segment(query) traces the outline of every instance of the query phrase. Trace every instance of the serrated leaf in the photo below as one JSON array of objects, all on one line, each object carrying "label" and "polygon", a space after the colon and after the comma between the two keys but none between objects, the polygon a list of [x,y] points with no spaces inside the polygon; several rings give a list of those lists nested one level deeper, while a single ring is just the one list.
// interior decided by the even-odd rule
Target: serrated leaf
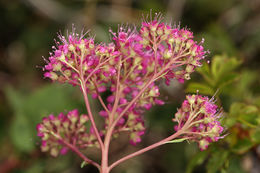
[{"label": "serrated leaf", "polygon": [[228,74],[237,68],[242,62],[237,59],[233,57],[231,58],[229,58],[225,55],[221,55],[223,56],[217,56],[213,57],[211,68],[211,71],[214,78],[218,80],[222,77]]},{"label": "serrated leaf", "polygon": [[209,64],[205,62],[204,62],[202,66],[202,67],[196,69],[196,71],[202,75],[206,82],[210,84],[211,86],[214,85],[214,78],[212,78],[211,72],[209,66]]}]

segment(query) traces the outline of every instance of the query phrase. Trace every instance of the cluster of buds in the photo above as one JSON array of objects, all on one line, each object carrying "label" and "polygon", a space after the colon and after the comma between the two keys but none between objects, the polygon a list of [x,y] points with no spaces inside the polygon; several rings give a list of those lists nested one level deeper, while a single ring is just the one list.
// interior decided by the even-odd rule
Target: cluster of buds
[{"label": "cluster of buds", "polygon": [[90,120],[86,114],[79,115],[78,110],[72,110],[66,115],[60,113],[57,117],[51,114],[47,117],[43,118],[41,123],[37,125],[37,134],[41,139],[42,144],[41,145],[41,149],[44,153],[49,151],[51,155],[55,157],[60,154],[65,155],[69,149],[67,144],[68,144],[82,148],[98,146],[95,135],[91,132],[87,134],[86,122]]},{"label": "cluster of buds", "polygon": [[183,103],[181,107],[175,115],[174,122],[177,122],[177,124],[174,128],[176,131],[183,130],[184,136],[192,141],[198,142],[200,150],[205,150],[211,142],[215,142],[222,138],[221,133],[223,132],[223,128],[220,124],[220,114],[217,109],[217,106],[213,103],[212,99],[207,98],[209,97],[204,97],[200,95],[188,95]]},{"label": "cluster of buds", "polygon": [[[142,93],[142,94],[138,100],[133,104],[118,122],[116,128],[114,132],[114,136],[118,136],[119,131],[120,132],[129,132],[129,135],[130,143],[134,145],[142,141],[140,137],[144,134],[145,130],[143,117],[142,114],[143,114],[145,110],[149,110],[154,105],[163,105],[164,101],[160,100],[159,97],[160,96],[159,87],[153,83]],[[116,110],[115,115],[115,119],[123,111],[132,99],[136,97],[136,96],[140,91],[141,90],[137,87],[128,87],[130,86],[123,88],[123,90],[120,96],[119,95],[118,107]],[[115,102],[115,95],[111,95],[107,97],[107,107],[108,111],[103,110],[98,113],[107,120],[105,122],[106,125],[104,126],[108,127],[109,119],[109,113],[107,112],[112,112],[113,106]],[[123,84],[122,87],[124,87]]]},{"label": "cluster of buds", "polygon": [[[190,74],[194,71],[196,67],[201,66],[200,62],[205,56],[206,52],[201,44],[203,43],[203,39],[199,44],[193,40],[193,33],[187,29],[169,25],[163,23],[159,20],[147,21],[143,22],[140,30],[140,34],[142,39],[141,42],[143,46],[147,52],[153,52],[152,56],[153,58],[151,66],[155,66],[157,71],[163,70],[166,74],[165,75],[166,84],[169,84],[170,79],[176,78],[182,83],[186,80],[190,80]],[[155,62],[158,65],[154,65]]]},{"label": "cluster of buds", "polygon": [[[90,120],[93,126],[88,134],[84,123],[88,120],[88,116],[84,115],[79,116],[76,110],[70,112],[66,115],[61,113],[58,117],[52,115],[43,119],[42,123],[37,126],[38,134],[42,140],[42,151],[49,151],[53,156],[57,156],[59,153],[64,154],[67,150],[66,143],[82,148],[93,146],[102,146],[102,140],[106,138],[106,134],[111,127],[114,138],[122,132],[128,132],[131,145],[135,145],[141,141],[141,137],[145,131],[143,113],[155,105],[163,105],[164,101],[160,99],[160,93],[158,83],[159,79],[164,79],[167,85],[171,80],[176,79],[181,83],[190,79],[190,74],[194,72],[195,68],[201,66],[201,62],[204,58],[206,52],[202,46],[203,40],[199,43],[193,40],[193,33],[187,29],[161,22],[160,18],[156,17],[153,21],[144,21],[141,26],[140,30],[120,27],[117,33],[110,31],[113,36],[113,42],[108,44],[95,44],[94,38],[85,38],[74,33],[69,34],[67,39],[63,36],[59,36],[60,42],[53,48],[54,50],[50,55],[44,68],[45,71],[44,76],[49,78],[54,81],[58,81],[63,83],[67,82],[75,86],[80,86],[83,92],[84,98],[88,101],[87,94],[91,94],[94,99],[98,98],[103,108],[99,113],[104,119],[104,129],[99,132],[93,124],[94,122],[91,111],[87,102],[86,103]],[[209,143],[218,140],[223,129],[220,125],[216,105],[206,97],[197,95],[188,96],[176,114],[174,121],[178,123],[174,130],[185,129],[185,137],[198,142],[201,149],[206,149]],[[110,94],[105,98],[101,93],[105,92]]]},{"label": "cluster of buds", "polygon": [[[135,111],[128,111],[118,122],[116,127],[113,133],[113,137],[116,138],[118,137],[120,133],[125,132],[127,132],[129,135],[129,143],[135,146],[136,144],[141,142],[141,136],[144,135],[145,131],[145,129],[143,117],[139,112]],[[106,126],[108,125],[108,121],[106,121]],[[115,114],[118,115],[119,111]]]},{"label": "cluster of buds", "polygon": [[54,51],[50,53],[50,56],[47,61],[47,65],[43,66],[45,71],[44,76],[54,81],[58,81],[62,83],[67,82],[73,85],[81,85],[83,81],[86,86],[88,92],[93,94],[94,97],[99,93],[106,91],[106,83],[110,82],[109,76],[115,75],[116,71],[114,66],[118,53],[116,52],[113,44],[105,45],[95,45],[93,38],[83,38],[77,34],[73,33],[68,36],[68,40],[63,36],[59,35],[60,42],[57,42],[57,47],[53,46]]}]

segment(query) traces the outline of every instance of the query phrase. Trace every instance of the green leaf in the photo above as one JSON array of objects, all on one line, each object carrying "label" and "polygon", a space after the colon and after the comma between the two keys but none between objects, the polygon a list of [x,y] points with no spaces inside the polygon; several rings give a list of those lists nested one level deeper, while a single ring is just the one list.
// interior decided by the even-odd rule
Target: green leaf
[{"label": "green leaf", "polygon": [[219,75],[220,75],[219,71],[220,69],[224,58],[221,56],[217,56],[213,57],[213,58],[211,66],[211,71],[214,78],[214,79],[218,79]]},{"label": "green leaf", "polygon": [[200,94],[209,95],[214,95],[215,91],[210,87],[206,84],[199,83],[193,82],[191,83],[190,83],[187,87],[185,91],[191,93],[197,93],[198,90]]},{"label": "green leaf", "polygon": [[229,111],[229,115],[232,116],[238,117],[240,115],[241,109],[246,105],[244,103],[236,102],[235,103],[231,103],[233,104],[231,105]]},{"label": "green leaf", "polygon": [[208,150],[204,150],[206,151],[199,152],[190,160],[187,166],[186,173],[192,173],[193,169],[198,165],[202,164],[206,159],[208,155],[209,151],[208,153]]},{"label": "green leaf", "polygon": [[255,98],[254,102],[259,108],[260,106],[260,96],[256,97]]},{"label": "green leaf", "polygon": [[260,128],[256,129],[255,129],[251,132],[250,136],[253,142],[259,144],[260,142]]},{"label": "green leaf", "polygon": [[181,139],[176,139],[166,142],[165,143],[165,144],[170,143],[179,143],[184,141],[188,139],[189,138],[179,138]]},{"label": "green leaf", "polygon": [[238,78],[239,80],[240,75],[239,75],[235,73],[230,73],[232,72],[228,73],[222,76],[219,80],[216,85],[217,86],[220,88],[224,87],[224,86],[229,84],[237,80]]},{"label": "green leaf", "polygon": [[77,108],[76,102],[73,98],[73,96],[74,88],[67,86],[47,85],[46,86],[39,89],[34,92],[27,97],[24,107],[27,116],[31,118],[34,122],[38,122],[41,118],[41,116],[46,116],[46,114],[63,112],[65,110],[63,109],[69,110]]},{"label": "green leaf", "polygon": [[208,63],[204,62],[202,66],[199,68],[197,68],[197,72],[201,74],[207,83],[211,85],[212,87],[214,84],[214,78],[212,78],[212,77],[209,65]]},{"label": "green leaf", "polygon": [[241,66],[242,61],[240,61],[233,57],[231,58],[229,58],[225,55],[221,55],[223,56],[217,56],[213,57],[211,68],[211,71],[214,78],[218,84],[220,84],[224,82],[228,82],[232,81],[237,78],[238,75],[232,73],[240,64]]},{"label": "green leaf", "polygon": [[256,128],[259,124],[259,120],[260,116],[259,110],[256,106],[252,105],[248,105],[243,103],[240,103],[236,102],[238,103],[233,103],[230,108],[229,118],[235,118],[241,123],[247,126],[252,128]]},{"label": "green leaf", "polygon": [[80,167],[82,168],[86,166],[87,164],[88,166],[88,163],[84,161],[82,162]]},{"label": "green leaf", "polygon": [[10,126],[10,135],[13,142],[17,150],[24,152],[29,152],[33,149],[36,142],[36,124],[40,122],[41,118],[51,113],[55,113],[56,114],[65,110],[69,110],[73,109],[78,108],[80,104],[73,99],[74,88],[67,86],[60,86],[51,84],[53,85],[47,85],[32,92],[26,95],[22,95],[19,91],[12,89],[14,88],[9,87],[5,89],[5,94],[7,98],[8,102],[14,111],[14,119]]},{"label": "green leaf", "polygon": [[16,114],[23,114],[24,101],[25,97],[22,94],[11,87],[9,86],[10,87],[6,87],[4,91],[5,92],[5,96],[7,97],[8,102],[13,109]]},{"label": "green leaf", "polygon": [[260,117],[259,111],[257,107],[253,105],[245,105],[242,109],[240,113],[239,120],[242,123],[248,126],[253,128],[257,127],[258,123],[257,119]]},{"label": "green leaf", "polygon": [[[207,41],[206,48],[207,49],[211,50],[212,54],[214,55],[218,53],[225,52],[230,55],[237,55],[238,53],[238,52],[233,40],[227,32],[221,25],[215,23],[211,23],[213,24],[208,25],[206,34],[204,31],[203,36]],[[221,1],[222,3],[225,1]]]},{"label": "green leaf", "polygon": [[10,127],[10,136],[13,143],[17,150],[24,152],[29,152],[33,150],[35,142],[34,141],[35,137],[33,134],[35,128],[32,128],[32,126],[29,122],[27,118],[23,115],[22,114],[20,115],[16,115]]},{"label": "green leaf", "polygon": [[247,173],[243,170],[240,158],[238,156],[234,156],[234,155],[230,158],[228,166],[226,170],[227,173]]},{"label": "green leaf", "polygon": [[241,154],[245,153],[246,152],[254,145],[249,139],[245,138],[246,139],[241,139],[237,141],[237,143],[233,146],[231,150],[236,153]]},{"label": "green leaf", "polygon": [[216,149],[212,154],[209,160],[206,169],[207,167],[207,173],[215,173],[222,168],[225,162],[226,162],[229,155],[229,152],[225,150]]}]

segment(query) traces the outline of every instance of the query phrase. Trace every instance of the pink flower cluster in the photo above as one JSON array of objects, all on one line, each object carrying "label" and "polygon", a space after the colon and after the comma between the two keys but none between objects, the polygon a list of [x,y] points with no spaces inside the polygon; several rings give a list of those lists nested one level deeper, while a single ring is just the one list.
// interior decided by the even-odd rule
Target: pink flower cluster
[{"label": "pink flower cluster", "polygon": [[[44,68],[45,70],[44,76],[49,78],[54,81],[58,81],[62,83],[67,82],[73,85],[79,85],[83,82],[85,82],[86,86],[88,92],[95,94],[97,92],[102,92],[106,91],[106,87],[103,85],[109,82],[109,76],[114,75],[116,71],[114,65],[115,58],[119,55],[114,50],[114,45],[94,45],[94,38],[83,38],[74,33],[73,33],[68,36],[68,40],[63,36],[59,36],[61,42],[57,42],[57,46],[52,48],[55,50],[51,53],[48,61]],[[79,81],[81,77],[85,79],[84,81]]]},{"label": "pink flower cluster", "polygon": [[86,123],[89,119],[87,115],[79,115],[78,110],[71,110],[67,115],[60,113],[57,117],[51,114],[47,117],[43,118],[41,123],[37,125],[37,135],[42,139],[41,149],[44,153],[49,151],[51,155],[55,157],[61,154],[66,154],[68,150],[67,146],[63,143],[64,141],[68,143],[80,147],[78,148],[83,148],[95,146],[98,146],[95,135],[92,133],[87,133]]},{"label": "pink flower cluster", "polygon": [[[123,115],[117,123],[113,133],[116,134],[123,131],[129,131],[130,143],[135,144],[141,141],[141,137],[145,130],[143,117],[142,116],[145,110],[149,110],[153,105],[163,105],[164,101],[160,99],[160,93],[157,81],[163,78],[168,85],[171,79],[176,79],[180,82],[190,79],[190,74],[199,66],[206,53],[201,44],[193,40],[193,33],[187,29],[178,27],[163,23],[160,19],[156,18],[151,21],[144,21],[139,31],[135,28],[132,29],[120,27],[117,33],[110,31],[113,36],[113,42],[108,44],[95,44],[94,38],[85,38],[74,33],[69,34],[67,39],[63,36],[59,36],[59,41],[48,59],[47,64],[44,68],[45,71],[44,76],[49,78],[54,81],[67,82],[71,84],[80,86],[83,91],[92,95],[93,98],[98,98],[102,100],[102,93],[106,91],[109,95],[102,104],[103,108],[99,113],[105,120],[105,125],[104,135],[109,126],[119,115]],[[130,102],[138,97],[133,104]]]},{"label": "pink flower cluster", "polygon": [[221,133],[223,132],[223,128],[220,124],[219,119],[221,114],[217,111],[217,107],[209,97],[204,97],[200,95],[188,95],[183,103],[181,107],[175,115],[174,122],[177,122],[177,125],[173,128],[177,131],[184,128],[185,134],[183,135],[192,141],[197,141],[201,150],[205,150],[211,142],[215,142],[222,138]]}]

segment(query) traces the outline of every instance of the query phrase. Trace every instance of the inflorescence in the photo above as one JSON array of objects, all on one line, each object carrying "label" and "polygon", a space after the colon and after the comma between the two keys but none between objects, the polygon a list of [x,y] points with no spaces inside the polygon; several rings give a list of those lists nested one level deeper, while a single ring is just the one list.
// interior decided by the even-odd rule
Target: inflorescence
[{"label": "inflorescence", "polygon": [[221,117],[221,113],[219,113],[217,109],[218,107],[213,102],[211,98],[211,101],[208,97],[204,97],[200,95],[188,95],[183,103],[181,107],[175,115],[174,122],[177,122],[177,125],[173,128],[177,131],[184,127],[185,129],[184,137],[194,141],[198,142],[199,146],[201,150],[205,150],[211,142],[215,142],[222,138],[221,133],[223,132],[223,128],[220,124],[219,120]]},{"label": "inflorescence", "polygon": [[[194,41],[193,33],[188,29],[170,25],[163,22],[157,17],[150,21],[143,20],[140,30],[120,27],[117,33],[111,31],[113,42],[106,44],[96,44],[91,37],[85,38],[73,32],[66,37],[59,35],[60,40],[54,50],[50,55],[44,68],[44,76],[54,81],[71,84],[74,86],[79,86],[85,95],[91,94],[94,99],[98,99],[103,107],[98,114],[104,118],[104,129],[98,131],[99,138],[103,141],[111,129],[114,138],[123,132],[128,132],[130,143],[135,145],[141,141],[141,137],[145,131],[145,127],[143,115],[145,111],[150,109],[155,105],[163,105],[164,103],[160,96],[158,81],[163,80],[168,86],[171,80],[176,79],[182,83],[186,80],[190,80],[190,74],[194,71],[196,67],[200,67],[207,52],[202,45],[203,41],[199,42]],[[50,151],[51,155],[56,156],[60,153],[65,154],[68,149],[68,144],[82,148],[94,146],[100,147],[96,136],[92,127],[88,128],[86,126],[91,115],[79,115],[76,109],[65,114],[61,113],[56,117],[52,115],[43,119],[41,123],[37,126],[38,134],[41,138],[42,142],[41,151]],[[175,115],[173,121],[178,124],[174,127],[175,131],[182,131],[181,136],[190,140],[198,142],[200,149],[204,150],[208,147],[209,143],[217,141],[220,137],[223,130],[219,121],[220,115],[217,110],[217,106],[209,98],[198,95],[188,95],[181,107]],[[104,91],[110,95],[104,98]]]}]

